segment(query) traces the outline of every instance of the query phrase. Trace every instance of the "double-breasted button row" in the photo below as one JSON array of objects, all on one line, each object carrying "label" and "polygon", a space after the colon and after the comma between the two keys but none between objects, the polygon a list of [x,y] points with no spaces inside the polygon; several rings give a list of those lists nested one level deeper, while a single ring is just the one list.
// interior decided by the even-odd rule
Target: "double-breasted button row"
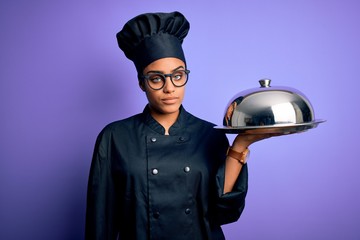
[{"label": "double-breasted button row", "polygon": [[[157,175],[159,172],[160,171],[156,168],[153,168],[151,171],[151,172],[153,175]],[[191,169],[189,168],[191,167],[188,166],[184,167],[184,171],[185,173],[189,173]]]},{"label": "double-breasted button row", "polygon": [[[160,212],[156,211],[154,213],[153,211],[153,216],[156,220],[157,219],[160,217]],[[184,211],[185,214],[187,215],[191,214],[191,209],[190,208],[186,208]]]},{"label": "double-breasted button row", "polygon": [[[186,140],[186,138],[182,136],[177,139],[181,142],[187,141]],[[157,140],[157,138],[155,137],[151,137],[150,140],[151,142],[155,143]]]}]

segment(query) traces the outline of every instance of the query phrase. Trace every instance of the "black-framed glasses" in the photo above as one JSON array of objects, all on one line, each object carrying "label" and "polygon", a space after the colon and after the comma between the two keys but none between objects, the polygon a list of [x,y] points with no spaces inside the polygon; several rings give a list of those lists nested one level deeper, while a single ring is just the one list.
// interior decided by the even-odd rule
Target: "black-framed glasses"
[{"label": "black-framed glasses", "polygon": [[190,70],[184,70],[180,69],[182,70],[177,70],[170,74],[165,74],[157,72],[149,73],[148,75],[140,76],[140,79],[145,80],[147,81],[148,86],[154,90],[158,90],[162,89],[165,85],[167,76],[168,78],[169,76],[172,83],[175,87],[180,87],[184,86],[187,82],[188,80],[188,76],[190,72]]}]

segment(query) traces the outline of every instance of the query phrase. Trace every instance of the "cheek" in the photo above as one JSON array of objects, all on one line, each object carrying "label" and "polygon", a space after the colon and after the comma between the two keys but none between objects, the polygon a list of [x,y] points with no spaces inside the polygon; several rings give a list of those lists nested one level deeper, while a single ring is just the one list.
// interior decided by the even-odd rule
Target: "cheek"
[{"label": "cheek", "polygon": [[185,95],[185,88],[184,86],[181,90],[180,96],[181,94],[181,99],[183,99]]},{"label": "cheek", "polygon": [[157,97],[157,94],[148,89],[145,91],[146,95],[146,96],[149,102],[153,102],[156,101]]}]

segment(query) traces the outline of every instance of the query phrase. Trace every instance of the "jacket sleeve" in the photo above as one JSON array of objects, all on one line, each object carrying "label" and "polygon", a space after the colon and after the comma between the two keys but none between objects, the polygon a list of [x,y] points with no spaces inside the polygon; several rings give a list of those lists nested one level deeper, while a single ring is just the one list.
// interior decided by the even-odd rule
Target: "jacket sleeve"
[{"label": "jacket sleeve", "polygon": [[217,171],[215,179],[216,194],[215,199],[214,221],[217,225],[221,225],[237,221],[242,213],[245,206],[245,200],[248,189],[248,172],[247,163],[243,166],[235,183],[232,191],[224,194],[225,166],[226,153],[228,145],[228,141],[226,139],[226,144],[218,144],[222,146],[220,151],[221,155],[217,157],[223,160],[220,165]]},{"label": "jacket sleeve", "polygon": [[237,221],[239,219],[242,212],[245,206],[245,200],[248,188],[248,172],[247,163],[243,167],[231,192],[223,194],[224,179],[225,173],[225,166],[223,165],[220,167],[216,176],[216,187],[217,191],[215,217],[217,224],[221,225]]},{"label": "jacket sleeve", "polygon": [[114,185],[111,170],[111,160],[108,155],[109,143],[109,137],[105,137],[105,135],[101,133],[96,142],[89,174],[87,196],[86,216],[85,233],[85,240],[105,240],[116,239],[117,234],[116,227],[117,226],[116,222],[115,196]]}]

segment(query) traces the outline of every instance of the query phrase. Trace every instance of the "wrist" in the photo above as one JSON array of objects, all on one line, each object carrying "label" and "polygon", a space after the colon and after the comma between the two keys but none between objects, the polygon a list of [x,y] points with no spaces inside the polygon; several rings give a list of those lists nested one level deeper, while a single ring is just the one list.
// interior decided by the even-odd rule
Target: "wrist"
[{"label": "wrist", "polygon": [[246,151],[244,150],[248,149],[247,145],[241,144],[233,144],[233,145],[228,148],[230,148],[234,150],[234,151],[241,152]]},{"label": "wrist", "polygon": [[246,148],[241,151],[236,150],[232,147],[229,147],[226,155],[236,160],[241,164],[243,165],[246,164],[248,158],[250,153],[250,150],[247,148]]}]

